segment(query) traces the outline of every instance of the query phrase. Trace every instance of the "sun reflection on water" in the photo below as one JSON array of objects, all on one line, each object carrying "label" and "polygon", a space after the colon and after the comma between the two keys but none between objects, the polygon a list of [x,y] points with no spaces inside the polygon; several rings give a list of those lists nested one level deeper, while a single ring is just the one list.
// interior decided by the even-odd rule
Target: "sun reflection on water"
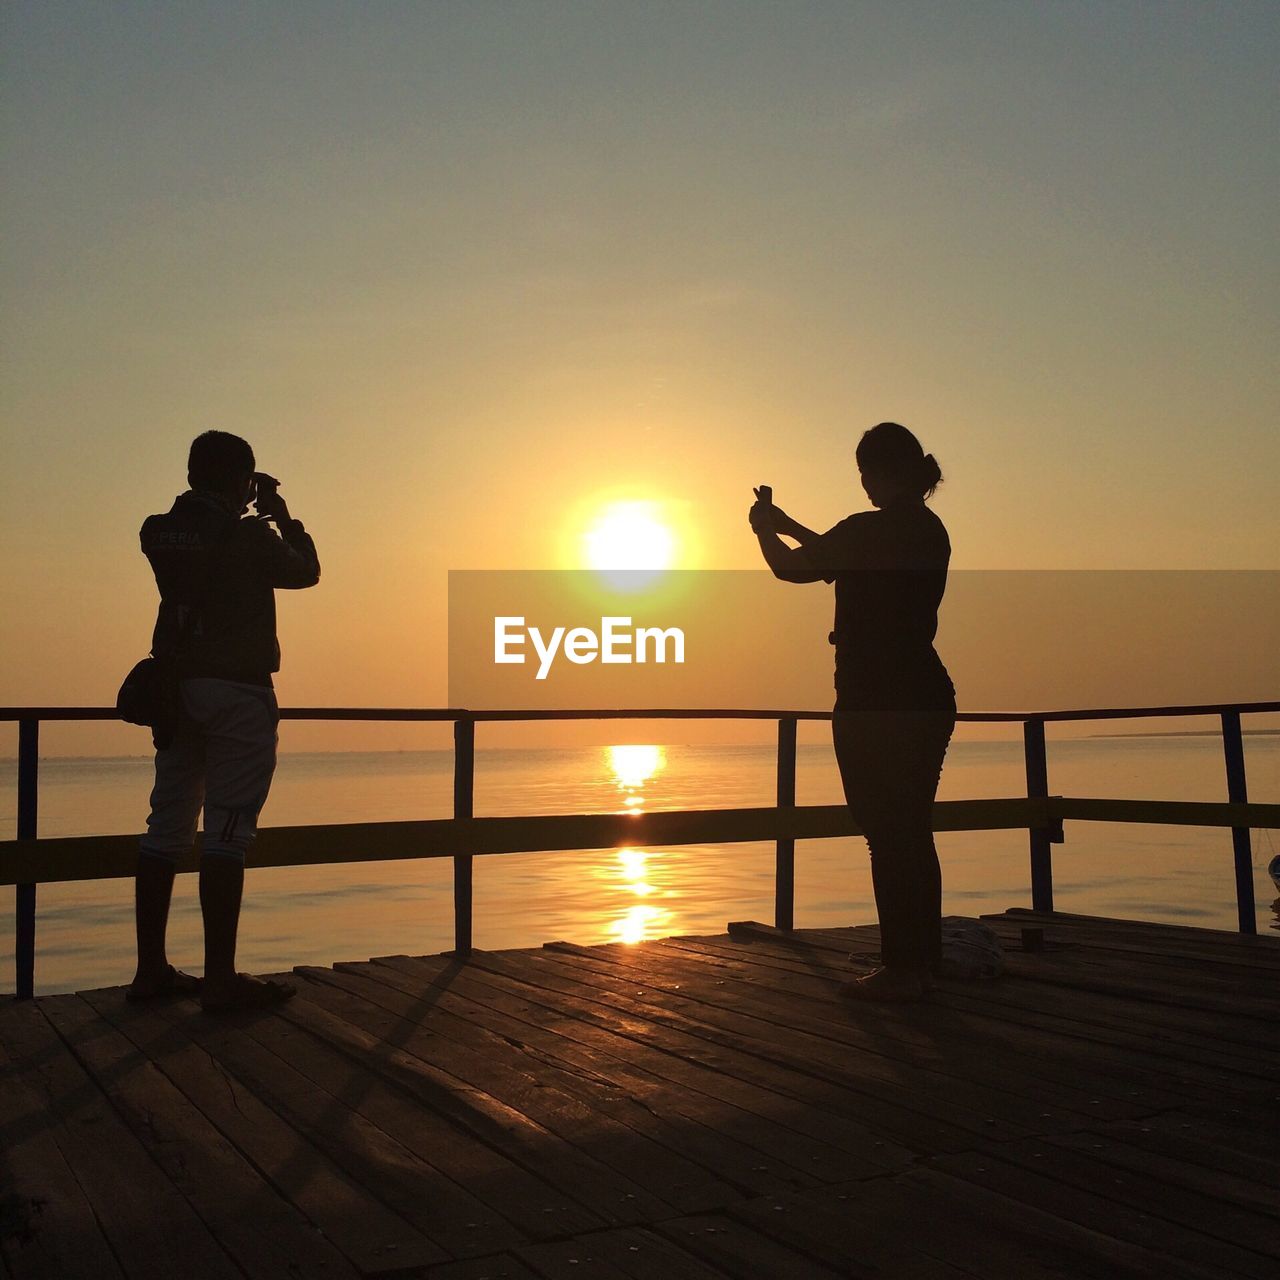
[{"label": "sun reflection on water", "polygon": [[[610,745],[606,750],[607,764],[617,788],[624,793],[622,799],[623,811],[638,814],[643,812],[645,803],[644,786],[666,767],[666,753],[660,745]],[[660,856],[634,846],[616,849],[608,876],[625,894],[642,899],[668,896],[670,892],[654,884],[656,865]],[[627,906],[613,922],[611,930],[614,937],[625,943],[636,943],[658,934],[671,918],[671,911],[647,901]]]},{"label": "sun reflection on water", "polygon": [[606,747],[608,763],[619,789],[631,794],[640,791],[645,783],[665,768],[666,760],[665,749],[658,745],[623,744]]}]

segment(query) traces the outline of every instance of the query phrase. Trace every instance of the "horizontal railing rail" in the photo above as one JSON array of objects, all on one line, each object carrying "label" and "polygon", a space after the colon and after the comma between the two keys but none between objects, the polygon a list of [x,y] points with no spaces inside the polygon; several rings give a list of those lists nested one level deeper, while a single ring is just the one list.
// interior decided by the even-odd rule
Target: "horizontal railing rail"
[{"label": "horizontal railing rail", "polygon": [[[831,719],[831,711],[671,708],[531,711],[448,708],[303,708],[282,709],[282,720],[452,722],[454,741],[453,818],[262,828],[254,845],[254,866],[276,867],[449,857],[454,861],[455,951],[465,955],[472,949],[472,858],[502,853],[593,850],[628,845],[664,846],[772,841],[775,845],[775,924],[784,930],[794,928],[794,853],[796,840],[845,837],[862,834],[845,805],[795,805],[797,723]],[[1280,804],[1248,803],[1240,716],[1280,711],[1280,701],[1135,708],[1100,708],[1035,712],[960,712],[959,721],[1023,724],[1027,796],[938,802],[933,809],[935,831],[1026,829],[1029,835],[1033,910],[1053,911],[1051,845],[1062,841],[1064,821],[1128,822],[1230,828],[1232,836],[1240,932],[1256,933],[1250,829],[1280,825]],[[482,721],[663,720],[770,719],[778,724],[777,804],[771,807],[474,817],[475,728]],[[1228,795],[1225,803],[1050,796],[1044,726],[1048,722],[1198,716],[1220,718]],[[17,722],[19,731],[17,839],[0,842],[0,884],[16,887],[16,995],[30,998],[34,990],[36,885],[129,877],[136,872],[137,835],[37,838],[39,726],[42,721],[117,721],[115,708],[89,707],[0,707],[0,721]],[[178,870],[196,869],[199,840]]]},{"label": "horizontal railing rail", "polygon": [[[662,846],[830,838],[862,834],[845,804],[788,808],[765,807],[608,813],[481,817],[261,828],[254,842],[253,866],[268,867],[514,853],[597,850],[627,845]],[[64,837],[0,842],[0,885],[130,877],[136,873],[138,838],[135,834],[103,837]],[[1014,798],[938,802],[933,821],[936,831],[1019,829],[1054,824],[1052,802]],[[180,870],[196,870],[200,837],[194,852],[180,864]]]},{"label": "horizontal railing rail", "polygon": [[[551,709],[378,708],[294,707],[281,709],[282,720],[458,722],[581,720],[646,719],[698,720],[742,719],[820,721],[832,719],[832,710],[663,708]],[[958,712],[957,721],[993,723],[1053,722],[1177,717],[1280,712],[1280,701],[1245,702],[1138,707],[999,712]],[[8,707],[0,707],[0,721],[120,721],[119,713],[114,707]]]},{"label": "horizontal railing rail", "polygon": [[[484,817],[264,827],[255,839],[253,865],[260,868],[555,851],[590,851],[627,845],[660,846],[738,843],[847,837],[864,834],[844,805],[811,806]],[[1099,799],[1052,796],[1038,800],[1021,797],[936,802],[933,823],[935,832],[1043,829],[1059,842],[1064,820],[1219,827],[1280,828],[1280,804]],[[0,886],[127,878],[136,874],[138,835],[59,837],[0,841]],[[197,870],[202,837],[197,835],[194,848],[178,864],[179,873]]]}]

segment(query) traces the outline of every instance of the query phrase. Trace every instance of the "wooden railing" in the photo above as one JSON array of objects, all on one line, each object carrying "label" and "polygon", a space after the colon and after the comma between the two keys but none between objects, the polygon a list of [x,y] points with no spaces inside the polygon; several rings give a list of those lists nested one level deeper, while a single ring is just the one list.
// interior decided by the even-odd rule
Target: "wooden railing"
[{"label": "wooden railing", "polygon": [[[453,818],[266,828],[259,832],[253,851],[254,867],[451,857],[454,864],[455,951],[464,956],[472,950],[472,869],[475,855],[598,848],[773,841],[776,849],[775,922],[779,929],[794,928],[794,857],[796,840],[860,835],[845,805],[796,806],[795,776],[798,721],[830,720],[830,711],[665,709],[582,711],[475,711],[449,709],[292,708],[280,714],[292,720],[453,722],[454,729]],[[1027,793],[1020,797],[937,802],[934,809],[935,831],[1026,829],[1029,834],[1032,905],[1036,911],[1053,911],[1052,844],[1062,841],[1065,820],[1171,824],[1230,828],[1232,835],[1239,927],[1242,933],[1256,933],[1250,829],[1280,826],[1280,804],[1248,803],[1240,715],[1280,711],[1280,701],[1149,708],[1094,709],[1025,713],[960,713],[961,722],[1021,722],[1023,730]],[[484,721],[749,719],[777,722],[777,803],[775,807],[475,818],[473,811],[476,725]],[[1049,722],[1207,715],[1220,717],[1227,784],[1227,802],[1146,801],[1054,796],[1049,793],[1045,727]],[[46,883],[131,877],[136,871],[138,836],[37,837],[39,728],[42,721],[117,720],[114,708],[0,708],[0,721],[18,722],[17,840],[0,841],[0,885],[16,886],[16,994],[28,999],[34,992],[36,885]],[[196,869],[198,844],[178,869]]]}]

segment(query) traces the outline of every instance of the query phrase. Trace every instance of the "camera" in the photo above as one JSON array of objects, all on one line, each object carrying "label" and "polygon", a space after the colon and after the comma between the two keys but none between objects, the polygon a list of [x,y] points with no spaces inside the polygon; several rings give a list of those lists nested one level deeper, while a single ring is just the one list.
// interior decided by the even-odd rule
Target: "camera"
[{"label": "camera", "polygon": [[262,505],[264,498],[269,501],[275,498],[279,485],[279,480],[265,473],[255,472],[253,478],[254,483],[253,492],[253,501],[259,512],[262,513]]}]

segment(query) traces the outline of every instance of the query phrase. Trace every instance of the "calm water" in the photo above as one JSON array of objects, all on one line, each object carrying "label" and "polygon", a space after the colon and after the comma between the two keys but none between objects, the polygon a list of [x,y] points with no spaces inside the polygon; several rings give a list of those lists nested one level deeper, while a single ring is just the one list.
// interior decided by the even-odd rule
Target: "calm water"
[{"label": "calm water", "polygon": [[[475,861],[475,942],[482,948],[529,946],[560,938],[589,943],[722,930],[729,919],[772,920],[773,849],[760,844],[493,856]],[[250,870],[241,928],[240,967],[260,972],[393,953],[432,953],[452,946],[451,864],[447,859],[395,863]],[[601,748],[478,750],[475,806],[477,815],[756,805],[773,801],[773,747],[658,745],[638,741]],[[1212,829],[1068,823],[1066,844],[1054,847],[1056,904],[1062,910],[1232,928],[1236,926],[1230,834]],[[451,809],[452,757],[448,751],[282,755],[263,825],[445,817]],[[1061,794],[1204,800],[1226,799],[1220,741],[1210,738],[1078,739],[1050,743],[1050,789]],[[36,987],[46,993],[121,983],[131,976],[133,955],[131,882],[106,881],[39,888]],[[146,759],[48,760],[41,765],[40,833],[49,836],[133,832],[145,818],[152,763]],[[1030,903],[1026,832],[941,834],[946,912],[969,915]],[[875,917],[864,842],[850,839],[804,842],[797,847],[796,919],[801,928],[871,922]],[[956,739],[948,756],[941,798],[1016,796],[1024,787],[1021,741],[979,742]],[[799,804],[836,803],[842,799],[831,748],[817,741],[800,746],[797,775]],[[175,891],[169,956],[198,973],[202,953],[194,877],[183,876]],[[1280,737],[1246,737],[1250,799],[1280,800]],[[1275,891],[1264,869],[1280,843],[1276,832],[1254,832],[1254,875],[1260,930],[1276,929]],[[0,918],[4,949],[0,989],[13,990],[12,899],[8,894]],[[14,831],[16,803],[13,763],[8,763],[0,796],[0,830]]]}]

